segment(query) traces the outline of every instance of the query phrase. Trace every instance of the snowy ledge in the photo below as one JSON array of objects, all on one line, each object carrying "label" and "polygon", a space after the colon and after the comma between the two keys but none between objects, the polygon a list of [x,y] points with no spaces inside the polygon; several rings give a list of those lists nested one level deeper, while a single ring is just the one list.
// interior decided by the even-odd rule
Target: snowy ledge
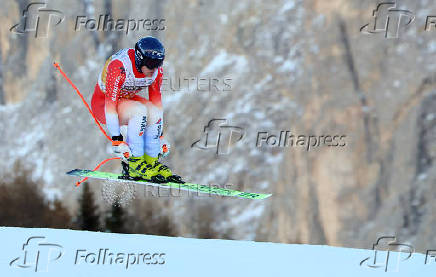
[{"label": "snowy ledge", "polygon": [[416,253],[411,254],[402,249],[403,253],[382,251],[377,251],[377,260],[374,264],[375,250],[354,249],[312,245],[298,245],[241,241],[197,239],[145,235],[119,234],[53,229],[0,227],[1,239],[0,266],[0,276],[157,276],[309,276],[430,276],[436,274],[436,251],[428,251],[427,255]]}]

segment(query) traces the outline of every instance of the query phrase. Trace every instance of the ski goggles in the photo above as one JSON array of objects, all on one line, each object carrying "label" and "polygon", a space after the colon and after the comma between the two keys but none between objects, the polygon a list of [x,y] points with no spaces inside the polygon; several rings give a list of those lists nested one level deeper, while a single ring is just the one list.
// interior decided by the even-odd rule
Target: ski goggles
[{"label": "ski goggles", "polygon": [[149,70],[154,69],[159,67],[162,66],[163,62],[163,59],[156,59],[145,57],[144,57],[142,61],[141,66],[146,66]]}]

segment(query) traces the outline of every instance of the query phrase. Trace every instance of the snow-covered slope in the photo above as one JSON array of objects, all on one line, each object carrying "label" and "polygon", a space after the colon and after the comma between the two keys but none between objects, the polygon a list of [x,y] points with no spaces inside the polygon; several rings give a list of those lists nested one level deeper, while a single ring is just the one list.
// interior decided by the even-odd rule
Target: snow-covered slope
[{"label": "snow-covered slope", "polygon": [[[309,245],[292,245],[243,241],[195,239],[141,235],[132,235],[49,229],[0,228],[2,250],[0,254],[0,275],[9,277],[16,276],[118,276],[211,276],[221,277],[226,276],[276,276],[333,276],[338,277],[353,276],[357,277],[388,276],[404,277],[415,276],[433,276],[436,269],[436,262],[430,258],[425,265],[425,255],[414,253],[407,259],[408,253],[390,252],[387,268],[383,266],[387,252],[378,252],[377,265],[370,260],[361,262],[367,258],[375,256],[373,250],[366,250]],[[36,254],[39,254],[39,259],[36,263]],[[371,268],[371,264],[378,267]],[[27,256],[24,262],[25,252]]]}]

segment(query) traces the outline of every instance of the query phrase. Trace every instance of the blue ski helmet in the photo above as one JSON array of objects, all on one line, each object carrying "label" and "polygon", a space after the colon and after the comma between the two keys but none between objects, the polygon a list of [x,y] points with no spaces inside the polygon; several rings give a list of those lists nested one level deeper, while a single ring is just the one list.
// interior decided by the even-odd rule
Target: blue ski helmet
[{"label": "blue ski helmet", "polygon": [[161,66],[165,57],[165,50],[163,45],[158,39],[151,36],[149,36],[140,39],[135,45],[135,65],[138,71],[142,72],[140,67],[145,66],[150,69],[157,68]]}]

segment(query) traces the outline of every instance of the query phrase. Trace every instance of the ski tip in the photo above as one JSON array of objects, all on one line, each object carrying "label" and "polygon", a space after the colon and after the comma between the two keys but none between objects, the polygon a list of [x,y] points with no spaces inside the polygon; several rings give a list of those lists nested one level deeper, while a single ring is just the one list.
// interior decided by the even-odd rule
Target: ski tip
[{"label": "ski tip", "polygon": [[264,199],[268,198],[273,194],[260,194],[259,198],[256,199]]},{"label": "ski tip", "polygon": [[67,172],[65,173],[68,175],[79,176],[83,176],[81,175],[90,171],[90,170],[75,169]]},{"label": "ski tip", "polygon": [[66,172],[67,175],[76,175],[74,173],[78,170],[76,169]]}]

